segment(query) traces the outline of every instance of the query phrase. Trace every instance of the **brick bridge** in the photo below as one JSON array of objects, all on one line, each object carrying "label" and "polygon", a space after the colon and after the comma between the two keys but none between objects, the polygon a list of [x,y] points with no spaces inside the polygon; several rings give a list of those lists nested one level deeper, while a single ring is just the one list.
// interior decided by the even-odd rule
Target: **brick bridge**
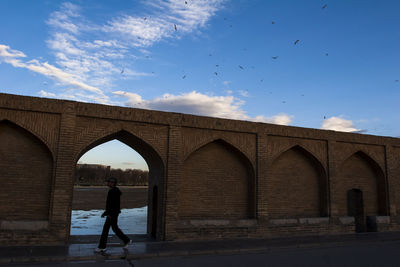
[{"label": "brick bridge", "polygon": [[158,240],[203,239],[344,233],[358,231],[400,231],[400,143],[400,139],[231,120],[69,101],[0,94],[0,243],[4,245],[31,244],[57,244],[68,242],[70,230],[74,172],[78,159],[91,148],[114,139],[121,141],[142,155],[149,167],[148,213],[148,232]]}]

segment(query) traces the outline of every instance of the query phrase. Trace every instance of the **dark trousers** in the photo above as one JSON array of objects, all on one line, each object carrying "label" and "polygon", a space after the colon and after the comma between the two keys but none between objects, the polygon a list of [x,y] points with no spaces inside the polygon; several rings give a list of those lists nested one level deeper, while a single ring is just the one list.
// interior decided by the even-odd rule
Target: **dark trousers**
[{"label": "dark trousers", "polygon": [[111,216],[111,220],[109,216],[108,215],[104,224],[102,233],[99,244],[98,248],[106,248],[109,230],[111,225],[111,227],[115,234],[125,243],[129,242],[130,239],[121,231],[117,224],[118,222],[118,215],[114,215],[116,216]]}]

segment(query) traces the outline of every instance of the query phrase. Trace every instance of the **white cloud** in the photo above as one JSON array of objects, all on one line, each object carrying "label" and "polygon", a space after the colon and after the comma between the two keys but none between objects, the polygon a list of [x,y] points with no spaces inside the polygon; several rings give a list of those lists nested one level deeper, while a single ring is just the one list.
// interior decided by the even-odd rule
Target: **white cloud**
[{"label": "white cloud", "polygon": [[55,97],[56,95],[56,94],[49,92],[47,92],[43,90],[42,90],[38,92],[40,96],[45,97]]},{"label": "white cloud", "polygon": [[[101,25],[87,20],[82,14],[82,9],[77,5],[68,2],[61,5],[59,10],[50,14],[47,24],[51,27],[51,35],[47,42],[48,47],[52,50],[56,58],[57,66],[65,72],[79,78],[79,81],[94,87],[112,88],[117,80],[150,76],[151,74],[131,69],[135,59],[140,58],[137,54],[149,56],[149,52],[146,48],[166,38],[179,38],[184,34],[188,34],[205,26],[207,22],[222,6],[223,0],[207,0],[189,1],[171,0],[165,1],[155,0],[142,2],[147,13],[141,16],[132,15],[128,13],[115,17]],[[178,29],[175,31],[175,24]],[[19,62],[14,62],[15,66]]]},{"label": "white cloud", "polygon": [[239,90],[238,92],[241,96],[245,97],[249,97],[249,94],[247,90],[246,91],[244,90]]},{"label": "white cloud", "polygon": [[339,117],[334,117],[334,116],[324,120],[322,123],[321,129],[328,130],[332,130],[346,132],[359,132],[360,130],[356,128],[351,120],[347,120]]},{"label": "white cloud", "polygon": [[112,20],[102,29],[106,32],[113,33],[118,33],[122,36],[128,37],[132,46],[137,47],[146,47],[160,41],[165,38],[169,38],[174,36],[178,38],[182,34],[190,33],[205,25],[210,18],[222,7],[223,0],[206,0],[186,1],[176,0],[169,0],[167,1],[157,0],[145,2],[151,10],[149,14],[142,16],[134,16],[126,15]]},{"label": "white cloud", "polygon": [[161,97],[150,100],[145,100],[138,94],[122,91],[115,91],[113,94],[127,98],[126,105],[134,107],[148,109],[176,112],[206,116],[224,118],[264,122],[285,125],[290,124],[292,116],[281,114],[272,117],[258,116],[253,118],[247,115],[241,107],[245,102],[232,96],[210,96],[194,91],[177,95],[165,94]]},{"label": "white cloud", "polygon": [[254,121],[270,123],[274,124],[285,125],[290,125],[291,122],[294,116],[293,115],[289,115],[282,113],[271,117],[266,117],[261,115],[256,117],[252,119]]},{"label": "white cloud", "polygon": [[[56,81],[65,86],[66,84],[71,89],[76,89],[86,91],[94,94],[97,100],[101,103],[107,103],[108,98],[99,88],[89,85],[82,81],[79,76],[64,71],[52,65],[47,62],[40,62],[36,59],[28,61],[22,61],[21,57],[24,58],[27,56],[22,52],[17,50],[13,50],[8,46],[0,44],[0,62],[4,62],[10,64],[15,67],[28,69],[29,70],[43,75]],[[50,96],[51,93],[47,92],[47,96]]]},{"label": "white cloud", "polygon": [[59,28],[75,34],[79,32],[79,26],[74,24],[71,20],[71,18],[75,17],[79,17],[79,14],[80,10],[79,6],[67,2],[62,4],[60,10],[62,11],[56,11],[52,13],[51,13],[50,17],[47,22],[51,26]]},{"label": "white cloud", "polygon": [[0,44],[0,59],[2,59],[5,61],[8,59],[18,58],[22,57],[26,57],[26,56],[23,52],[16,50],[11,49],[10,47],[6,45]]}]

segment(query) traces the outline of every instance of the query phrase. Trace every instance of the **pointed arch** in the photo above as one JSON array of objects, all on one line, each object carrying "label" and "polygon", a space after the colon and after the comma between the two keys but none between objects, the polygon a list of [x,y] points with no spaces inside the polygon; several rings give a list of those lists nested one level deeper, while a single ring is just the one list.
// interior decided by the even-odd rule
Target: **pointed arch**
[{"label": "pointed arch", "polygon": [[233,219],[242,219],[255,217],[255,177],[254,170],[251,163],[245,155],[232,145],[221,139],[217,139],[204,145],[189,155],[183,163],[182,174],[178,199],[178,212],[180,217],[188,219],[190,218]]},{"label": "pointed arch", "polygon": [[2,189],[0,192],[0,202],[8,204],[0,206],[0,219],[13,220],[48,220],[49,216],[50,201],[53,173],[53,155],[46,144],[34,134],[20,126],[8,120],[4,120],[0,122],[0,181],[2,185]]},{"label": "pointed arch", "polygon": [[163,161],[161,157],[155,148],[154,148],[142,139],[131,133],[123,129],[121,129],[111,133],[109,133],[90,141],[86,144],[83,147],[78,153],[75,159],[76,163],[80,157],[87,152],[93,148],[109,141],[113,140],[117,140],[125,144],[133,149],[139,153],[145,160],[149,167],[154,166],[152,167],[159,168],[164,166]]},{"label": "pointed arch", "polygon": [[51,155],[53,161],[54,163],[55,157],[55,156],[47,140],[44,139],[41,135],[37,133],[32,129],[21,123],[13,120],[5,119],[0,119],[0,124],[3,123],[11,125],[15,125],[15,126],[20,128],[29,133],[41,142],[47,149]]},{"label": "pointed arch", "polygon": [[268,213],[271,218],[315,217],[328,216],[328,181],[325,169],[317,158],[301,146],[295,145],[285,151],[275,158],[268,172],[268,184],[267,191]]},{"label": "pointed arch", "polygon": [[[130,147],[141,155],[147,163],[149,170],[148,202],[147,229],[148,233],[155,237],[157,239],[163,239],[164,229],[163,227],[164,223],[165,204],[164,206],[165,178],[165,167],[162,158],[156,150],[156,149],[142,139],[131,133],[123,129],[120,129],[115,132],[106,134],[88,142],[77,154],[75,160],[75,164],[81,156],[91,149],[102,144],[112,140],[117,140]],[[154,211],[158,214],[153,214],[153,206],[158,208]],[[152,223],[156,223],[157,230],[153,227]],[[155,191],[158,196],[152,196]],[[152,203],[155,199],[158,203]],[[153,189],[157,187],[157,191]]]},{"label": "pointed arch", "polygon": [[363,193],[365,212],[365,216],[387,215],[389,212],[388,207],[387,186],[385,174],[379,164],[375,160],[362,150],[358,150],[341,163],[339,179],[338,180],[341,190],[336,198],[338,202],[339,212],[344,215],[347,213],[346,200],[346,192],[353,188],[360,189]]},{"label": "pointed arch", "polygon": [[239,149],[233,144],[227,140],[223,138],[210,138],[208,139],[203,141],[197,144],[191,150],[184,154],[182,158],[182,162],[183,162],[191,155],[196,151],[201,148],[213,142],[218,142],[225,143],[229,146],[233,147],[235,149],[245,157],[247,157],[246,158],[252,166],[253,170],[255,168],[254,164],[251,161],[247,155]]}]

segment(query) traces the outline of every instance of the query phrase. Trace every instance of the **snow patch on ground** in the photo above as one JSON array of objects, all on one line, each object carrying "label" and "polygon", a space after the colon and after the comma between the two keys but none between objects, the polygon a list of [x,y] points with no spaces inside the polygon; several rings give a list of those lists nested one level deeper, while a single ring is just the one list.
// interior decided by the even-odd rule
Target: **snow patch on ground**
[{"label": "snow patch on ground", "polygon": [[[101,218],[101,214],[105,211],[103,210],[91,210],[87,211],[83,210],[72,210],[71,223],[71,235],[101,235],[102,229],[106,218]],[[118,218],[118,224],[121,230],[126,234],[146,234],[147,226],[147,206],[141,208],[127,209],[122,209],[120,214]],[[109,235],[114,235],[114,233],[110,227]]]}]

